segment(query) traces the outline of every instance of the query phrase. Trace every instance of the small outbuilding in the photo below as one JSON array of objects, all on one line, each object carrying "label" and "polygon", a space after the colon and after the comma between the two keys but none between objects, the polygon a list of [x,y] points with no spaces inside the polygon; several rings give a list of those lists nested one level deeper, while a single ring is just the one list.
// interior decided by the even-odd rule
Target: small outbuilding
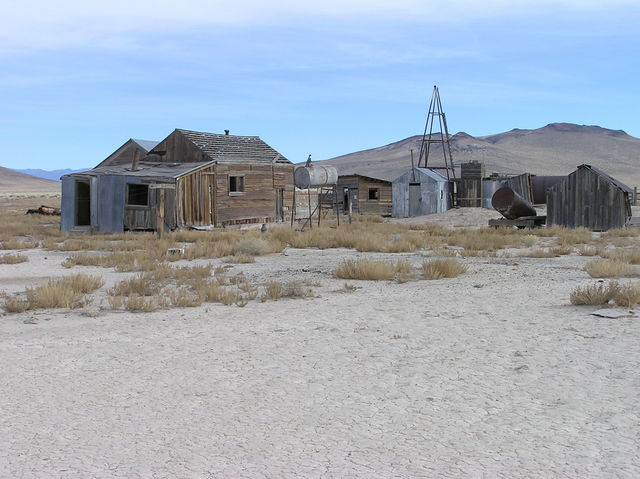
[{"label": "small outbuilding", "polygon": [[594,231],[602,231],[625,227],[631,218],[632,214],[631,207],[632,189],[597,168],[585,164],[580,166],[564,180],[557,183],[547,190],[547,225],[557,225],[569,227],[584,227]]},{"label": "small outbuilding", "polygon": [[358,174],[338,176],[336,205],[339,213],[348,213],[350,208],[352,213],[363,214],[372,214],[386,216],[392,215],[392,185],[391,181]]},{"label": "small outbuilding", "polygon": [[[130,145],[118,154],[118,150],[93,170],[62,176],[62,210],[61,227],[63,231],[118,232],[130,230],[164,230],[185,227],[212,227],[233,224],[284,220],[286,205],[291,203],[293,188],[293,164],[257,136],[240,136],[197,132],[188,130],[176,130],[164,140],[153,147],[139,160],[140,146]],[[133,156],[126,162],[122,157],[123,151],[133,152]]]},{"label": "small outbuilding", "polygon": [[413,168],[394,180],[392,184],[392,217],[411,217],[443,212],[451,208],[451,184],[449,180],[431,169],[423,168]]}]

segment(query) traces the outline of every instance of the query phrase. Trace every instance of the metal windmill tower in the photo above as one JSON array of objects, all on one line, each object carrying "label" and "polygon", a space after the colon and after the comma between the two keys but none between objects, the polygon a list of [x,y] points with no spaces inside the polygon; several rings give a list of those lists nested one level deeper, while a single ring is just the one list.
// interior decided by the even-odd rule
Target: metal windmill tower
[{"label": "metal windmill tower", "polygon": [[[455,179],[455,169],[451,152],[450,139],[445,114],[442,108],[438,87],[434,85],[426,123],[421,144],[418,162],[418,167],[428,168],[429,159],[433,159],[433,152],[431,148],[432,143],[441,145],[445,166],[439,167],[430,167],[433,169],[445,169],[447,180]],[[434,122],[439,129],[434,133]]]}]

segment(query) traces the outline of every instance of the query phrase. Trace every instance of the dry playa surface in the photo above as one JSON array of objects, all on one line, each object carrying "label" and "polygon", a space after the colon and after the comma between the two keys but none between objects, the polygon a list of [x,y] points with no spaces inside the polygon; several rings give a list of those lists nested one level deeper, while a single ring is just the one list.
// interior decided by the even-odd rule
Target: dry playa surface
[{"label": "dry playa surface", "polygon": [[[640,478],[640,421],[637,402],[640,392],[640,320],[634,312],[616,319],[591,316],[598,306],[571,306],[568,293],[577,286],[595,282],[582,270],[589,258],[574,254],[552,258],[461,258],[469,270],[458,278],[400,283],[388,281],[346,281],[333,278],[331,272],[345,258],[406,259],[417,268],[425,258],[419,253],[361,253],[345,249],[286,249],[284,253],[257,257],[255,263],[231,266],[254,281],[306,279],[317,284],[314,298],[253,302],[242,308],[217,304],[147,313],[88,310],[43,310],[0,316],[0,357],[3,366],[0,405],[0,477],[41,478],[289,477],[346,478],[499,477]],[[24,251],[30,262],[0,266],[0,290],[10,294],[47,281],[48,277],[76,273],[59,266],[68,253],[36,249]],[[107,288],[124,275],[95,267],[82,267],[82,272],[104,275]],[[456,210],[442,216],[443,223],[474,222]]]}]

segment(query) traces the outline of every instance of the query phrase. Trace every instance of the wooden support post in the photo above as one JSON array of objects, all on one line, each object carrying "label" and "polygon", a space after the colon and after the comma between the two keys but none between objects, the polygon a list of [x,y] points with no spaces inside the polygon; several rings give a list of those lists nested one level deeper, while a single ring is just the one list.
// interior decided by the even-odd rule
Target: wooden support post
[{"label": "wooden support post", "polygon": [[156,224],[157,234],[157,238],[160,239],[162,238],[164,230],[165,208],[165,189],[159,189],[159,197],[157,207],[157,219]]},{"label": "wooden support post", "polygon": [[348,206],[348,218],[349,224],[352,224],[352,204],[351,191],[352,190],[348,189],[348,199],[349,197]]},{"label": "wooden support post", "polygon": [[638,188],[636,187],[634,187],[633,200],[632,204],[635,206],[637,205],[638,195]]},{"label": "wooden support post", "polygon": [[293,198],[291,216],[291,227],[293,228],[296,211],[296,189],[294,185],[293,194]]},{"label": "wooden support post", "polygon": [[308,200],[309,218],[309,229],[312,229],[312,218],[311,201],[311,197],[310,188],[307,189],[308,193]]}]

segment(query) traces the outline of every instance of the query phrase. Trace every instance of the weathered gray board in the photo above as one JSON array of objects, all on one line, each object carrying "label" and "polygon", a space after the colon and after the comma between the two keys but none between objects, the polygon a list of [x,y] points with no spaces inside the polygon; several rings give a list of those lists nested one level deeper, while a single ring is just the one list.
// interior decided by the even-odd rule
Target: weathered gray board
[{"label": "weathered gray board", "polygon": [[[82,176],[77,174],[73,176],[66,176],[62,178],[62,190],[61,227],[62,231],[87,230],[94,232],[121,232],[127,229],[155,229],[157,213],[156,208],[157,200],[159,195],[158,190],[149,189],[149,204],[145,206],[126,206],[126,184],[152,184],[148,179],[134,176],[105,175],[101,176]],[[90,185],[90,225],[82,226],[76,226],[76,189],[78,181],[88,181]],[[175,190],[167,190],[165,194],[165,222],[169,228],[175,228],[175,210],[174,206]]]},{"label": "weathered gray board", "polygon": [[571,227],[583,227],[596,231],[604,231],[626,226],[632,215],[630,200],[632,190],[628,187],[599,170],[588,165],[581,165],[563,181],[550,188],[547,193],[547,224]]},{"label": "weathered gray board", "polygon": [[392,196],[393,200],[392,211],[392,217],[404,217],[426,215],[445,211],[451,208],[450,185],[448,180],[439,174],[431,170],[423,168],[414,168],[392,181]]}]

